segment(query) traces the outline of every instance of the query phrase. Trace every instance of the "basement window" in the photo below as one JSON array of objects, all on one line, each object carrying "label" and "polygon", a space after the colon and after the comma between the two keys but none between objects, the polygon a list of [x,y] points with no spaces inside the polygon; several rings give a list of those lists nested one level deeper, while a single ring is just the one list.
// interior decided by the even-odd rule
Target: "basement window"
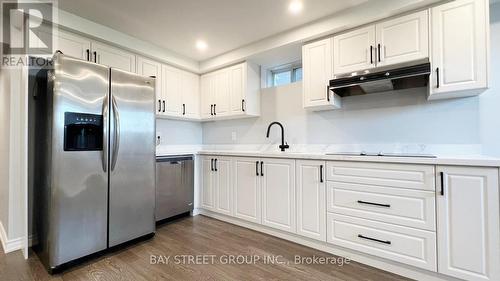
[{"label": "basement window", "polygon": [[285,67],[281,67],[273,70],[271,70],[272,78],[272,86],[279,86],[284,85],[302,80],[302,66],[300,65],[295,64],[293,65],[289,65]]}]

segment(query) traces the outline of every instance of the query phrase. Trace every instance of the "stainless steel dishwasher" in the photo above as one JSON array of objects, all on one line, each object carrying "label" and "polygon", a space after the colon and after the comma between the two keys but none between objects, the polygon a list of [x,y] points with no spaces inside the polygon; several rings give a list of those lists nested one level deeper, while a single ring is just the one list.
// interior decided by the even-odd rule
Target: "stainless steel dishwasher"
[{"label": "stainless steel dishwasher", "polygon": [[193,156],[171,156],[167,157],[156,157],[156,221],[160,221],[181,214],[192,211],[193,209],[194,185],[194,165]]}]

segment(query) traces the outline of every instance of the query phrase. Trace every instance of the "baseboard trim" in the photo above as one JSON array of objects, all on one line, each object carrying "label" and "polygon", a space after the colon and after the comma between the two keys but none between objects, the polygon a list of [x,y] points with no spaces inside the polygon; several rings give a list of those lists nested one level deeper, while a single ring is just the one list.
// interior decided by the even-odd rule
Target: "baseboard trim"
[{"label": "baseboard trim", "polygon": [[3,225],[1,221],[0,222],[0,238],[4,252],[5,254],[19,250],[23,249],[23,239],[22,237],[9,240],[7,234]]},{"label": "baseboard trim", "polygon": [[395,262],[391,261],[348,249],[332,245],[328,243],[307,238],[294,234],[278,230],[265,226],[245,221],[240,219],[217,213],[203,209],[196,209],[198,214],[213,218],[270,235],[302,245],[312,248],[338,256],[344,257],[357,262],[396,274],[409,278],[417,280],[438,281],[449,280],[459,280],[454,278],[430,271]]}]

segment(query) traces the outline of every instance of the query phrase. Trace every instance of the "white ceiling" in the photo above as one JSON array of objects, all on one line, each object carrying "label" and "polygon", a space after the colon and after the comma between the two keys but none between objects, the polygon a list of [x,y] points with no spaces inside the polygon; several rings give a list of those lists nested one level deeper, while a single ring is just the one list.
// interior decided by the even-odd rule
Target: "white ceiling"
[{"label": "white ceiling", "polygon": [[[79,16],[114,29],[196,60],[202,61],[270,36],[299,26],[351,7],[358,5],[369,0],[302,0],[304,8],[300,14],[292,15],[288,10],[288,6],[291,0],[142,0],[58,0],[59,8]],[[195,48],[196,39],[202,39],[206,41],[209,47],[204,51],[200,51]]]}]

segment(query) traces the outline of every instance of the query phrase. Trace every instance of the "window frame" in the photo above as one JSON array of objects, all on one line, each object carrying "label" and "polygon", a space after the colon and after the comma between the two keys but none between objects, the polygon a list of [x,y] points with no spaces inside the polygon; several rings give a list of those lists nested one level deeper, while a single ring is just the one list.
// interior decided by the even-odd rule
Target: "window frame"
[{"label": "window frame", "polygon": [[[299,62],[291,64],[290,64],[278,67],[275,68],[270,70],[271,78],[271,87],[274,87],[286,85],[292,83],[299,81],[303,81],[301,80],[303,79],[297,80],[297,71],[302,68],[302,64]],[[290,82],[285,84],[277,85],[275,83],[275,75],[285,72],[290,72]]]}]

